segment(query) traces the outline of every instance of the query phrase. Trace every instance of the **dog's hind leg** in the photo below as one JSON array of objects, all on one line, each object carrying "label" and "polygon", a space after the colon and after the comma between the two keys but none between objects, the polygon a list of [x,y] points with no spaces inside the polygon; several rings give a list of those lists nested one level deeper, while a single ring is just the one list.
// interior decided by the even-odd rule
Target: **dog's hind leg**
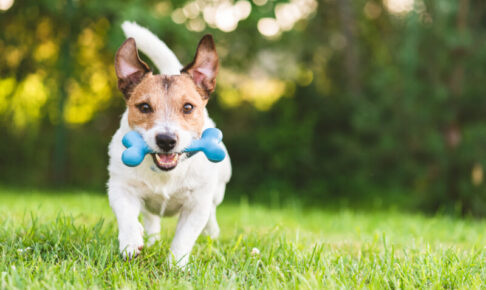
[{"label": "dog's hind leg", "polygon": [[216,213],[216,206],[213,206],[207,223],[204,230],[204,233],[213,239],[215,239],[219,237],[220,231],[219,226],[217,222]]},{"label": "dog's hind leg", "polygon": [[211,210],[209,218],[204,230],[204,233],[213,239],[219,238],[220,230],[217,220],[216,214],[216,210],[217,206],[221,203],[224,197],[225,190],[226,186],[225,184],[220,184],[217,188],[213,200],[213,206]]},{"label": "dog's hind leg", "polygon": [[157,215],[148,212],[148,211],[145,210],[142,212],[143,216],[143,221],[145,232],[148,238],[146,243],[148,247],[152,246],[154,243],[160,239],[160,217]]}]

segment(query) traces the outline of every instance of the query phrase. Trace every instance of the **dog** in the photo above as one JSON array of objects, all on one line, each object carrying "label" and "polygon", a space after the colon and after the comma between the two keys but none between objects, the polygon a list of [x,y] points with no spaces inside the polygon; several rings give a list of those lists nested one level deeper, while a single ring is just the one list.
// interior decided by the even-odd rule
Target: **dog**
[{"label": "dog", "polygon": [[[199,42],[193,61],[184,67],[180,63],[171,50],[160,40],[148,30],[134,23],[126,22],[121,26],[128,38],[119,48],[115,57],[115,69],[118,80],[118,87],[124,96],[127,108],[121,119],[120,127],[114,135],[109,146],[109,180],[107,184],[109,201],[118,223],[119,250],[124,259],[131,259],[139,255],[144,245],[144,231],[147,237],[147,246],[151,245],[160,238],[160,217],[165,216],[180,215],[170,249],[169,258],[170,264],[184,267],[188,264],[190,253],[198,237],[203,231],[212,238],[217,238],[220,232],[216,217],[216,207],[222,202],[226,186],[231,176],[231,166],[229,155],[220,163],[211,163],[201,152],[190,157],[180,152],[194,140],[199,138],[203,130],[216,126],[207,114],[206,105],[215,87],[219,64],[218,57],[212,35],[205,35]],[[147,155],[138,167],[129,167],[123,164],[121,158],[124,147],[122,143],[123,136],[132,129],[139,132],[149,147],[156,153]],[[152,60],[159,70],[161,74],[154,74],[146,63],[140,59],[137,46]],[[143,217],[143,226],[138,220],[140,213]]]}]

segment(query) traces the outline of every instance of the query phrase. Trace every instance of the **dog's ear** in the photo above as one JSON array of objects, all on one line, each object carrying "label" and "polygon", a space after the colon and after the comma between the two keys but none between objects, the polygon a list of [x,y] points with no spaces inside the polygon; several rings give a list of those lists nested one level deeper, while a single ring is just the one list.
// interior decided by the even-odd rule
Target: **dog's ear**
[{"label": "dog's ear", "polygon": [[125,96],[126,99],[128,99],[132,90],[143,78],[150,70],[149,66],[139,58],[139,57],[135,41],[133,38],[128,38],[120,47],[117,52],[115,58],[115,66],[116,72],[118,79],[118,86],[120,90]]},{"label": "dog's ear", "polygon": [[192,78],[196,85],[200,88],[206,93],[205,98],[209,98],[209,94],[213,92],[215,88],[216,80],[216,76],[218,71],[219,65],[218,55],[217,55],[214,42],[212,37],[210,34],[206,34],[200,41],[197,48],[196,54],[193,61],[181,70],[182,73],[188,73]]}]

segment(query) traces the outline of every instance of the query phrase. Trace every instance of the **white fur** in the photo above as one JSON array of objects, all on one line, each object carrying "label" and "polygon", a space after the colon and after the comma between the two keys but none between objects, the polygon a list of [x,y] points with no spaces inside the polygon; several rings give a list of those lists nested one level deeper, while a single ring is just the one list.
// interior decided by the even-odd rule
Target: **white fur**
[{"label": "white fur", "polygon": [[183,67],[173,52],[168,48],[166,44],[146,28],[140,26],[134,22],[125,21],[122,25],[122,28],[127,38],[132,37],[134,38],[138,49],[148,56],[158,68],[160,74],[171,75],[178,75]]},{"label": "white fur", "polygon": [[[171,246],[169,260],[183,267],[187,264],[191,250],[200,233],[204,230],[215,239],[219,234],[219,228],[216,219],[216,208],[223,200],[226,184],[229,180],[231,175],[231,166],[229,156],[219,163],[213,163],[207,160],[203,154],[199,153],[190,158],[180,160],[176,168],[168,172],[162,171],[156,167],[151,156],[147,155],[141,164],[136,167],[129,167],[123,164],[121,160],[122,153],[125,149],[122,143],[123,135],[136,128],[129,128],[127,112],[122,115],[120,127],[113,137],[109,147],[109,169],[108,193],[110,204],[117,218],[119,231],[119,248],[124,258],[131,258],[138,255],[144,244],[143,236],[144,228],[148,238],[147,245],[151,245],[159,238],[160,226],[160,216],[170,216],[179,213],[179,219]],[[177,59],[164,43],[147,30],[133,23],[125,22],[122,26],[127,36],[134,37],[139,48],[152,58],[161,71],[168,73],[178,71],[182,67]],[[149,146],[154,147],[154,135],[164,130],[175,131],[179,136],[179,146],[183,147],[191,141],[190,132],[185,132],[177,125],[165,120],[153,128],[141,133]],[[204,128],[215,127],[214,123],[205,112],[205,121]],[[144,226],[139,223],[138,218],[141,212],[143,216]]]}]

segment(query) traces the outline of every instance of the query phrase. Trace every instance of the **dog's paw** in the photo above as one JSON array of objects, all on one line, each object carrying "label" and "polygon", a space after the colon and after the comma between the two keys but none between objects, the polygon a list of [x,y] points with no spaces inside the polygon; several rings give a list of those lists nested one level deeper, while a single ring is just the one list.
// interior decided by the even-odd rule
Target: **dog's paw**
[{"label": "dog's paw", "polygon": [[178,269],[183,271],[187,271],[188,269],[187,265],[189,261],[189,255],[185,255],[182,257],[178,258],[171,254],[169,257],[169,267],[172,268]]},{"label": "dog's paw", "polygon": [[137,229],[133,231],[129,231],[120,233],[119,238],[119,249],[122,256],[124,260],[130,260],[134,258],[139,255],[144,245],[143,238],[143,227],[139,224]]},{"label": "dog's paw", "polygon": [[215,222],[210,221],[206,226],[204,230],[204,234],[205,234],[214,240],[218,238],[220,234],[220,230],[218,224]]},{"label": "dog's paw", "polygon": [[129,244],[123,246],[123,248],[121,244],[120,247],[120,252],[124,260],[131,260],[139,255],[141,251],[143,248],[143,243],[139,244]]},{"label": "dog's paw", "polygon": [[157,234],[153,234],[149,236],[148,236],[146,245],[147,247],[151,247],[153,245],[159,240],[160,240],[160,236],[157,232]]},{"label": "dog's paw", "polygon": [[212,228],[207,228],[204,230],[204,234],[208,236],[213,240],[215,240],[219,238],[220,232],[219,227],[216,227]]}]

